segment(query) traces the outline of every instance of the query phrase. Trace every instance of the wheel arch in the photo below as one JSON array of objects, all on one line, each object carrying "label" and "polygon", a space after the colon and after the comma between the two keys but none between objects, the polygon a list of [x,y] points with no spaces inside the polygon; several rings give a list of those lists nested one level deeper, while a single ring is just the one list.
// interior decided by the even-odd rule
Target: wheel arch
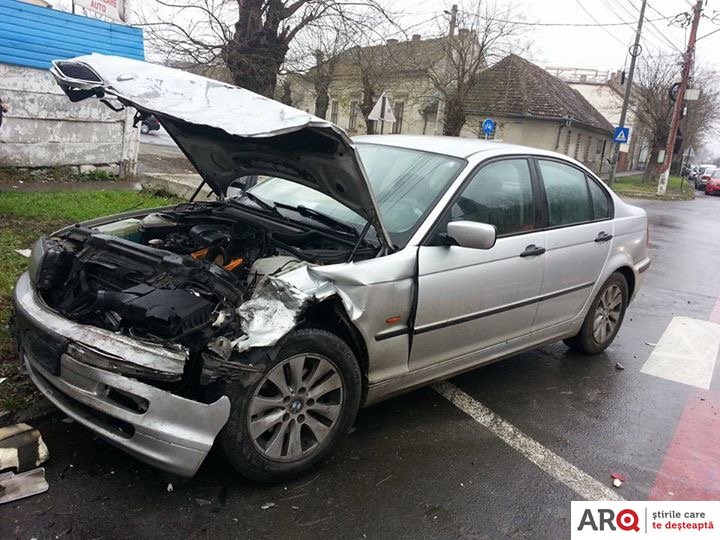
[{"label": "wheel arch", "polygon": [[636,278],[634,270],[630,266],[624,265],[616,269],[615,272],[620,273],[625,279],[628,286],[628,300],[632,299],[634,296],[636,284]]},{"label": "wheel arch", "polygon": [[339,296],[333,296],[323,301],[312,305],[304,312],[299,328],[316,328],[328,331],[342,339],[351,349],[358,363],[362,378],[362,392],[361,403],[363,403],[367,394],[368,384],[369,359],[367,347],[361,333],[352,322]]}]

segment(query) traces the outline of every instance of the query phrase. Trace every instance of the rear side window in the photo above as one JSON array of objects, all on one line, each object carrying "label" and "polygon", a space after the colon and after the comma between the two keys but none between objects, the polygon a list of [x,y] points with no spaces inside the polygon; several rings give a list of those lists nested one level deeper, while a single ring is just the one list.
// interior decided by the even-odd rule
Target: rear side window
[{"label": "rear side window", "polygon": [[715,179],[720,178],[720,169],[715,169],[712,173],[711,177]]},{"label": "rear side window", "polygon": [[554,227],[586,222],[593,220],[593,204],[591,200],[585,175],[582,171],[570,166],[558,162],[541,160],[539,164],[547,197],[549,214],[549,226]]},{"label": "rear side window", "polygon": [[481,168],[473,177],[451,209],[450,219],[453,221],[464,220],[486,223],[496,226],[498,236],[534,230],[535,226],[535,212],[531,178],[528,161],[524,159],[508,159],[491,163]]},{"label": "rear side window", "polygon": [[587,180],[590,191],[592,201],[595,220],[606,219],[611,217],[611,206],[609,198],[607,194],[597,183],[590,179]]}]

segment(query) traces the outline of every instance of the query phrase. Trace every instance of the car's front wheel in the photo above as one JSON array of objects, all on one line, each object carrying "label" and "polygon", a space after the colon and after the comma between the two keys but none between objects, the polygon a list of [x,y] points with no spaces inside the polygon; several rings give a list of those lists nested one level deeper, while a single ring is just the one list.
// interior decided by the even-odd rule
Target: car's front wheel
[{"label": "car's front wheel", "polygon": [[626,278],[620,273],[615,271],[602,286],[593,301],[579,333],[571,338],[567,339],[563,342],[572,349],[585,354],[598,354],[605,350],[614,340],[622,324],[629,299],[629,293]]},{"label": "car's front wheel", "polygon": [[277,356],[266,365],[264,375],[257,383],[249,387],[234,385],[228,392],[232,405],[230,418],[221,435],[221,443],[228,459],[236,470],[248,479],[259,481],[286,481],[302,475],[325,459],[338,441],[351,427],[359,407],[361,396],[361,375],[355,356],[346,343],[334,334],[319,329],[300,329],[285,338]]},{"label": "car's front wheel", "polygon": [[141,124],[141,126],[140,130],[142,134],[148,134],[150,130],[149,128],[150,127],[145,124]]}]

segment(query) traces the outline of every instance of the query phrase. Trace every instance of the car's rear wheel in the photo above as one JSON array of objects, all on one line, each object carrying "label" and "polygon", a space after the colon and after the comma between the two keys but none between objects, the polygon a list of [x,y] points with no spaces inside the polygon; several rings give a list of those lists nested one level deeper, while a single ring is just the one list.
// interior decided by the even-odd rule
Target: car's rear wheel
[{"label": "car's rear wheel", "polygon": [[359,407],[361,395],[361,374],[353,352],[343,340],[331,333],[315,329],[303,329],[294,332],[285,339],[277,356],[266,365],[263,377],[251,387],[234,386],[228,390],[232,405],[231,416],[221,436],[222,446],[233,467],[244,476],[255,481],[287,481],[302,475],[325,459],[338,441],[351,427]]},{"label": "car's rear wheel", "polygon": [[621,273],[615,272],[602,286],[593,301],[579,333],[571,338],[564,340],[564,343],[572,349],[585,354],[598,354],[605,350],[614,340],[622,324],[629,299],[629,293],[626,279]]}]

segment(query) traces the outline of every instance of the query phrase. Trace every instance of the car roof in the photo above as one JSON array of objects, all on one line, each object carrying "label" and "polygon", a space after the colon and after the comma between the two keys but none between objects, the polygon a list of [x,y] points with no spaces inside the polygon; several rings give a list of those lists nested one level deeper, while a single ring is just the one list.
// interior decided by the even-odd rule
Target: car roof
[{"label": "car roof", "polygon": [[514,154],[532,154],[559,157],[568,160],[567,156],[555,152],[519,145],[489,140],[446,136],[412,135],[364,135],[351,138],[356,143],[368,143],[412,149],[446,155],[461,158],[467,158],[477,153],[502,151]]}]

